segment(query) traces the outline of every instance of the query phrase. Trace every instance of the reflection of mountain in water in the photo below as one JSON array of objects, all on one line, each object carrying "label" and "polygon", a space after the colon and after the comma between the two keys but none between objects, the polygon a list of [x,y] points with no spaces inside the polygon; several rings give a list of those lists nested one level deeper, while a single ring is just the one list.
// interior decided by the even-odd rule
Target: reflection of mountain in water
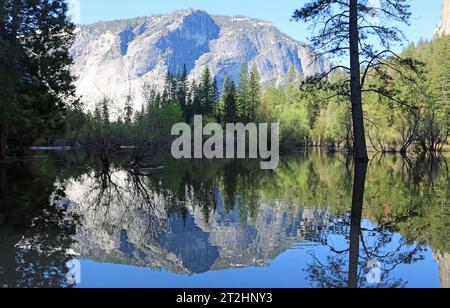
[{"label": "reflection of mountain in water", "polygon": [[[294,245],[306,241],[320,241],[318,234],[330,221],[329,213],[312,209],[305,209],[295,215],[291,215],[287,204],[283,202],[261,203],[256,218],[244,222],[238,206],[228,212],[224,210],[221,191],[217,193],[217,208],[206,220],[201,209],[193,206],[191,202],[187,202],[187,211],[182,215],[178,213],[168,213],[168,201],[156,193],[152,193],[153,206],[141,204],[125,193],[108,206],[99,207],[94,205],[93,195],[83,189],[91,186],[87,177],[81,183],[73,183],[67,187],[67,195],[74,202],[71,206],[72,211],[83,214],[83,220],[77,231],[76,242],[73,248],[83,258],[104,262],[150,267],[156,269],[165,269],[178,273],[190,274],[237,267],[252,266],[263,266]],[[115,177],[124,179],[120,171]]]},{"label": "reflection of mountain in water", "polygon": [[[373,287],[366,282],[367,262],[380,255],[385,276],[381,287],[417,285],[422,286],[430,275],[437,281],[437,272],[430,273],[429,262],[419,263],[425,258],[430,261],[428,251],[432,250],[439,269],[442,287],[450,287],[450,252],[448,171],[446,162],[438,159],[410,162],[389,157],[371,162],[366,183],[362,222],[358,231],[358,215],[349,215],[349,209],[353,212],[352,188],[356,187],[351,177],[352,166],[343,165],[339,157],[312,154],[284,158],[276,172],[261,172],[258,162],[194,161],[190,163],[169,160],[152,164],[166,168],[130,169],[128,159],[110,161],[106,160],[79,163],[78,157],[73,165],[71,158],[38,160],[28,163],[0,164],[0,282],[0,286],[48,287],[71,286],[66,279],[67,263],[77,251],[83,258],[103,262],[132,265],[183,274],[202,273],[206,271],[251,266],[264,266],[288,249],[307,246],[308,257],[300,255],[295,266],[303,267],[312,286],[348,286],[352,283],[361,287]],[[404,270],[396,270],[399,265],[411,267],[414,272],[410,281],[403,280]],[[360,240],[359,258],[350,258],[357,244],[358,232]],[[279,278],[276,265],[266,278]],[[350,269],[360,271],[350,279],[348,273]],[[228,273],[220,278],[227,281]]]}]

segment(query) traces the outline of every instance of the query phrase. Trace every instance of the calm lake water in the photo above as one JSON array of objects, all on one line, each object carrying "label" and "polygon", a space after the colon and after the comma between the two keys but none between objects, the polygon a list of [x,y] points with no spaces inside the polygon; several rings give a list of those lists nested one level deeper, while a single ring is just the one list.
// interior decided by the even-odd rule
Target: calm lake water
[{"label": "calm lake water", "polygon": [[365,166],[356,166],[342,156],[311,152],[283,157],[279,168],[274,171],[261,171],[257,161],[177,161],[166,159],[150,162],[139,168],[130,166],[131,158],[124,155],[111,160],[95,160],[76,153],[48,153],[32,160],[0,164],[0,286],[11,287],[356,287],[450,287],[450,240],[449,173],[446,159],[406,160],[395,156],[375,157],[368,166],[365,180]]}]

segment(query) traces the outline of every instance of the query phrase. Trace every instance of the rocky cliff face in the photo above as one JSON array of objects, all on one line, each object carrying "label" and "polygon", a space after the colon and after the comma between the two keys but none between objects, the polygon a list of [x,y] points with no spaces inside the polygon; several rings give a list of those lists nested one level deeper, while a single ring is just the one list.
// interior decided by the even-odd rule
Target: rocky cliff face
[{"label": "rocky cliff face", "polygon": [[437,36],[450,35],[450,0],[442,0],[442,6],[440,24],[436,30],[435,32],[435,36]]},{"label": "rocky cliff face", "polygon": [[182,10],[169,15],[145,17],[126,20],[98,23],[80,27],[77,31],[77,38],[71,50],[74,61],[73,72],[78,78],[76,85],[78,94],[83,96],[84,102],[91,108],[101,97],[107,97],[115,101],[117,109],[121,107],[126,96],[132,94],[136,107],[140,108],[142,100],[142,86],[149,83],[161,87],[168,69],[174,73],[186,65],[192,78],[198,78],[208,66],[220,84],[226,75],[237,79],[242,62],[247,62],[251,65],[256,65],[261,75],[262,82],[270,82],[283,83],[291,66],[304,75],[311,75],[326,70],[329,65],[327,61],[322,59],[315,61],[314,53],[308,46],[293,39],[282,33],[270,23],[245,17],[212,16],[201,10]]}]

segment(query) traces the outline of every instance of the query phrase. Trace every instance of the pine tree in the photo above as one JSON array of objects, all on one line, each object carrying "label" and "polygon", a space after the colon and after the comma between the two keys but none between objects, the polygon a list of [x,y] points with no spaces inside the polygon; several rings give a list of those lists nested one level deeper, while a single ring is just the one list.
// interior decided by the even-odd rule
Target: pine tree
[{"label": "pine tree", "polygon": [[301,96],[300,89],[302,82],[301,74],[297,72],[297,71],[294,65],[291,65],[287,75],[287,79],[286,90],[285,92],[288,100],[293,101],[297,99]]},{"label": "pine tree", "polygon": [[224,109],[223,114],[223,119],[225,123],[233,123],[237,122],[238,118],[237,109],[237,95],[235,83],[228,77],[225,77],[224,82],[222,94],[222,98]]},{"label": "pine tree", "polygon": [[249,89],[248,112],[248,119],[246,120],[253,122],[256,120],[256,112],[258,107],[259,107],[261,99],[260,76],[256,66],[254,65],[251,70],[250,74],[249,83]]},{"label": "pine tree", "polygon": [[157,101],[157,96],[161,94],[157,93],[156,88],[153,86],[146,85],[144,88],[145,93],[144,96],[147,102],[147,109],[150,114],[153,110],[154,110],[159,108],[159,104]]},{"label": "pine tree", "polygon": [[125,124],[130,125],[132,121],[133,113],[132,99],[131,95],[128,95],[126,98],[124,110],[124,118]]},{"label": "pine tree", "polygon": [[192,101],[191,105],[192,107],[192,114],[190,118],[191,118],[191,120],[194,115],[201,115],[203,110],[202,106],[202,102],[200,90],[200,86],[193,80],[191,84],[190,96]]},{"label": "pine tree", "polygon": [[237,101],[238,109],[238,114],[241,120],[241,121],[246,122],[248,121],[248,114],[249,90],[249,79],[248,64],[244,62],[241,66],[241,71],[239,76],[238,89],[238,103]]},{"label": "pine tree", "polygon": [[178,82],[177,89],[177,100],[179,104],[183,114],[184,118],[187,120],[187,103],[188,81],[188,74],[186,65],[184,65],[182,71],[179,75],[178,73],[177,84]]},{"label": "pine tree", "polygon": [[156,96],[155,101],[155,110],[158,110],[162,108],[163,99],[160,93],[159,92]]},{"label": "pine tree", "polygon": [[214,117],[218,120],[219,116],[219,101],[220,97],[218,87],[218,83],[216,77],[214,77],[213,80],[213,92],[212,96],[213,102],[213,113]]},{"label": "pine tree", "polygon": [[110,121],[109,104],[109,102],[107,98],[103,98],[100,103],[100,105],[101,119],[104,125],[109,125]]},{"label": "pine tree", "polygon": [[[8,74],[9,84],[9,90],[2,93],[0,104],[1,108],[0,123],[0,156],[4,156],[5,145],[21,154],[25,148],[39,139],[49,143],[57,131],[61,131],[64,127],[63,118],[67,101],[74,101],[74,89],[69,68],[72,61],[68,51],[74,39],[74,26],[70,21],[67,15],[68,8],[66,1],[46,0],[3,0],[0,9],[0,54],[0,66],[2,73]],[[5,64],[9,67],[3,72]],[[8,114],[15,116],[7,118]]]},{"label": "pine tree", "polygon": [[177,81],[176,76],[172,76],[174,75],[169,71],[168,70],[165,77],[164,88],[163,96],[162,98],[165,103],[176,100],[177,92],[176,87]]},{"label": "pine tree", "polygon": [[204,115],[213,115],[214,109],[215,100],[214,97],[213,78],[211,76],[210,71],[208,67],[206,67],[203,74],[201,79],[199,93],[200,93],[201,107],[201,114]]}]

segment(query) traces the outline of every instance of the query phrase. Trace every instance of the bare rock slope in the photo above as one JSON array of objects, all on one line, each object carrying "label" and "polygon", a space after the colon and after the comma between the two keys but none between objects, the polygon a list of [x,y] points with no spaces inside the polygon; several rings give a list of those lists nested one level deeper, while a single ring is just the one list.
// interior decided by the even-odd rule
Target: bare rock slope
[{"label": "bare rock slope", "polygon": [[77,31],[77,38],[71,50],[74,61],[73,71],[77,78],[77,91],[90,110],[98,100],[104,97],[111,99],[117,108],[111,111],[120,110],[123,106],[126,96],[132,95],[136,109],[141,107],[143,101],[142,92],[143,85],[151,83],[161,88],[167,70],[174,73],[186,65],[191,78],[198,78],[206,67],[210,68],[220,85],[226,75],[237,79],[241,64],[246,62],[257,67],[261,75],[262,82],[283,83],[291,66],[306,76],[327,70],[329,63],[325,60],[313,61],[315,58],[313,50],[303,43],[297,41],[284,34],[268,22],[245,17],[212,16],[202,10],[183,10],[166,15],[143,17],[126,20],[103,22],[82,26]]}]

